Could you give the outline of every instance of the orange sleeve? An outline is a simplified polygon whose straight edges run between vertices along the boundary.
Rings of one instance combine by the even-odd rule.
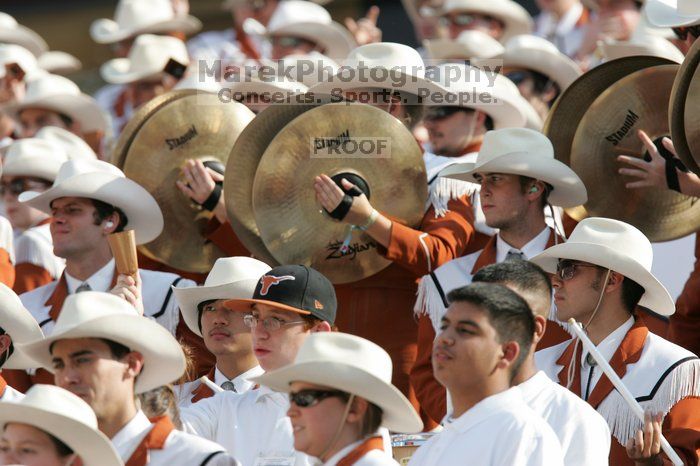
[[[8,385],[24,394],[33,384],[30,376],[25,370],[8,369],[2,369],[2,376],[6,381]]]
[[[700,235],[696,236],[695,253],[696,258],[694,268],[689,277],[676,303],[676,312],[670,316],[667,336],[669,340],[683,347],[697,355],[700,354],[700,243]]]
[[[238,238],[229,222],[221,223],[214,217],[211,218],[204,233],[205,238],[209,240],[225,252],[227,256],[231,257],[236,256],[250,256],[251,254]]]
[[[428,210],[423,218],[420,231],[393,221],[389,247],[384,252],[386,258],[409,270],[417,276],[425,275],[448,261],[461,256],[465,252],[467,245],[474,235],[473,223],[474,219],[472,206],[467,197],[463,196],[458,199],[451,200],[448,204],[449,211],[442,217],[435,217],[433,206]]]
[[[10,259],[9,253],[4,249],[0,247],[0,281],[6,285],[11,288],[14,286],[15,278],[15,269]]]
[[[29,263],[22,263],[16,265],[15,269],[16,273],[16,278],[13,290],[19,295],[25,292],[30,291],[53,281],[52,277],[48,271],[42,267]]]
[[[422,410],[432,419],[439,423],[444,417],[446,413],[446,390],[434,377],[432,362],[432,350],[435,333],[430,319],[427,315],[423,315],[419,318],[418,327],[418,353],[416,361],[410,373],[410,380]]]
[[[696,397],[689,397],[680,401],[673,407],[665,418],[662,427],[662,433],[683,461],[683,465],[698,465],[700,461],[700,398]],[[672,466],[672,463],[664,456],[664,465]]]

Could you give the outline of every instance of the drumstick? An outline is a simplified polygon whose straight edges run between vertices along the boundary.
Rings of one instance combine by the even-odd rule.
[[[615,388],[620,393],[635,415],[644,423],[644,410],[627,388],[613,369],[597,349],[582,329],[581,325],[572,318],[567,321],[582,343],[585,349],[591,354]],[[668,442],[662,435],[660,440],[662,449],[675,466],[683,466],[683,462]]]
[[[213,382],[207,377],[203,376],[198,380],[216,393],[221,392],[225,391],[224,390]]]

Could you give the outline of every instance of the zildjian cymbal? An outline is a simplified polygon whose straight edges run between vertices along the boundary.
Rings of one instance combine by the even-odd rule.
[[[699,97],[697,93],[698,87],[696,72],[700,63],[700,41],[695,41],[690,49],[677,74],[674,83],[669,104],[669,124],[671,131],[671,137],[676,153],[686,167],[696,174],[700,174],[700,164],[695,157],[700,157],[696,151],[700,145],[697,123],[697,114]]]
[[[590,70],[581,76],[564,91],[555,102],[549,112],[542,131],[552,142],[554,149],[555,157],[562,162],[569,165],[572,151],[573,140],[582,118],[590,106],[596,99],[603,92],[620,79],[638,70],[653,66],[669,64],[674,62],[663,58],[647,56],[634,56],[621,58],[604,63]],[[567,209],[567,214],[578,221],[587,217],[586,209],[581,206],[575,208]]]
[[[181,169],[188,159],[199,159],[203,161],[216,161],[225,164],[235,142],[245,126],[253,119],[254,114],[240,103],[222,103],[216,94],[196,91],[179,91],[174,95],[163,99],[158,106],[154,106],[134,132],[129,143],[124,148],[123,170],[126,176],[137,182],[153,195],[162,210],[165,222],[163,233],[156,240],[141,246],[140,251],[147,256],[184,271],[202,273],[208,272],[218,258],[226,255],[217,246],[205,239],[203,232],[212,215],[181,193],[175,183],[181,176]]]
[[[417,225],[423,217],[427,198],[427,179],[421,150],[411,133],[400,121],[383,110],[364,104],[337,103],[324,105],[304,112],[283,128],[266,149],[258,166],[253,186],[253,210],[264,244],[281,264],[301,263],[316,268],[334,283],[348,283],[373,275],[391,263],[378,253],[378,244],[361,230],[350,230],[350,225],[333,220],[323,212],[315,197],[314,178],[321,174],[348,178],[357,177],[366,184],[372,206],[395,221],[411,226]],[[344,252],[342,246],[347,237],[348,250]]]
[[[316,107],[326,100],[306,94],[312,98],[314,103],[304,103],[304,99],[295,97],[291,101],[272,105],[258,114],[252,122],[245,128],[233,147],[227,163],[224,181],[224,194],[226,198],[227,217],[238,238],[251,253],[255,257],[271,266],[280,264],[269,251],[260,237],[260,233],[254,217],[252,197],[253,183],[258,164],[270,142],[288,123],[301,114]]]
[[[571,166],[585,183],[589,195],[588,202],[584,206],[590,216],[609,217],[630,223],[644,232],[652,242],[666,241],[685,236],[700,228],[700,206],[696,199],[670,190],[657,188],[627,189],[625,185],[631,178],[619,175],[618,155],[624,154],[642,157],[646,156],[643,144],[636,135],[637,129],[644,129],[658,145],[663,137],[669,135],[667,106],[678,65],[662,65],[639,70],[620,80],[600,95],[585,113],[574,138],[571,159]]]

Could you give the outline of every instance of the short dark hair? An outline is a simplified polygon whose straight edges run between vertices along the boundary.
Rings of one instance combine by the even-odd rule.
[[[533,313],[525,300],[514,292],[503,285],[492,283],[474,283],[455,289],[448,294],[449,304],[462,302],[471,304],[480,308],[487,316],[489,322],[495,330],[499,342],[516,341],[521,349],[511,369],[511,380],[515,375],[528,355],[532,343],[535,330],[535,323]]]
[[[534,182],[539,181],[535,178],[519,175],[519,179],[521,187],[522,193],[527,193]],[[545,188],[540,198],[542,209],[548,204],[549,200],[549,196],[554,188],[551,184],[544,182]]]
[[[106,344],[110,349],[113,358],[117,360],[121,359],[131,352],[133,351],[126,346],[122,344],[109,339],[101,338],[97,338]]]
[[[622,281],[622,300],[625,307],[631,314],[634,310],[645,292],[644,288],[636,282],[626,277]]]
[[[74,119],[70,116],[66,114],[61,112],[57,112],[57,114],[60,119],[65,126],[69,128],[73,125],[74,121]]]
[[[1,360],[0,358],[0,369],[3,367],[7,360],[11,357],[14,352],[15,348],[14,347],[14,342],[11,341],[10,346],[7,352],[3,356]],[[0,328],[0,335],[4,335],[8,333],[1,327]]]
[[[116,212],[120,218],[115,232],[119,232],[123,230],[128,222],[128,218],[120,208],[99,200],[94,199],[90,199],[95,209],[93,216],[94,222],[95,225],[99,225],[108,217]]]
[[[368,401],[368,406],[362,421],[360,433],[361,439],[375,434],[381,426],[383,418],[383,410],[374,404]]]
[[[489,265],[480,269],[472,278],[472,282],[507,284],[513,285],[535,313],[541,315],[546,312],[545,318],[548,314],[553,290],[550,278],[545,271],[532,262],[524,260],[511,260]]]
[[[211,300],[206,300],[201,302],[197,305],[198,317],[198,328],[201,334],[202,328],[201,319],[204,307],[208,305],[217,301],[216,299],[209,299]]]
[[[47,432],[42,429],[42,431],[48,435],[55,447],[59,457],[64,458],[68,456],[73,454],[75,452],[71,448],[62,441],[53,435]],[[37,427],[40,429],[42,427]]]

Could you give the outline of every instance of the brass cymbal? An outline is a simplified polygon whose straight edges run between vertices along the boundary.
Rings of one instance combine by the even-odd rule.
[[[693,147],[697,148],[700,143],[696,141],[698,136],[697,129],[692,124],[698,116],[692,112],[697,111],[697,93],[697,84],[693,85],[694,78],[697,69],[700,64],[700,41],[695,41],[680,67],[675,79],[669,104],[669,123],[671,131],[671,135],[677,155],[689,169],[695,173],[700,173],[700,165],[696,160],[697,153],[693,153]],[[690,90],[692,85],[694,89]]]
[[[255,115],[243,105],[238,103],[222,103],[216,94],[196,91],[180,91],[151,111],[134,134],[125,150],[123,170],[126,175],[141,185],[155,197],[163,213],[165,224],[163,232],[158,239],[140,247],[140,251],[146,255],[178,269],[190,272],[207,273],[217,259],[225,253],[212,243],[206,240],[202,233],[213,214],[190,201],[175,185],[175,181],[181,178],[181,169],[187,159],[199,159],[203,161],[218,161],[225,165],[231,149],[244,128]]]
[[[427,196],[427,179],[421,150],[409,130],[398,120],[383,110],[364,104],[337,103],[325,105],[306,111],[284,127],[267,148],[258,166],[253,187],[253,203],[255,219],[266,247],[281,264],[300,263],[314,267],[336,284],[353,282],[372,275],[391,264],[377,252],[377,243],[363,232],[353,231],[348,253],[343,254],[340,248],[350,229],[349,225],[334,220],[322,213],[313,188],[314,178],[322,172],[332,177],[339,174],[354,174],[366,182],[373,207],[394,220],[413,227],[420,222],[424,214]],[[314,150],[325,143],[342,150],[329,156],[329,149]]]
[[[271,266],[280,264],[269,251],[260,237],[260,233],[253,212],[253,203],[252,199],[253,183],[258,164],[270,142],[282,129],[285,125],[301,114],[316,107],[320,104],[303,104],[296,102],[290,102],[270,106],[258,114],[245,129],[232,148],[226,167],[224,182],[224,193],[226,200],[227,216],[238,238],[255,257]]]
[[[678,68],[678,64],[649,67],[635,72],[615,83],[595,100],[583,117],[574,139],[571,157],[571,166],[588,188],[589,198],[585,206],[589,215],[613,218],[627,222],[639,228],[653,242],[666,241],[685,236],[697,230],[700,225],[700,205],[695,203],[696,199],[665,189],[652,188],[642,189],[627,189],[624,184],[632,179],[618,174],[620,166],[616,159],[621,154],[644,156],[645,152],[643,144],[636,135],[636,130],[644,129],[652,140],[657,141],[669,134],[667,109],[673,83]]]

